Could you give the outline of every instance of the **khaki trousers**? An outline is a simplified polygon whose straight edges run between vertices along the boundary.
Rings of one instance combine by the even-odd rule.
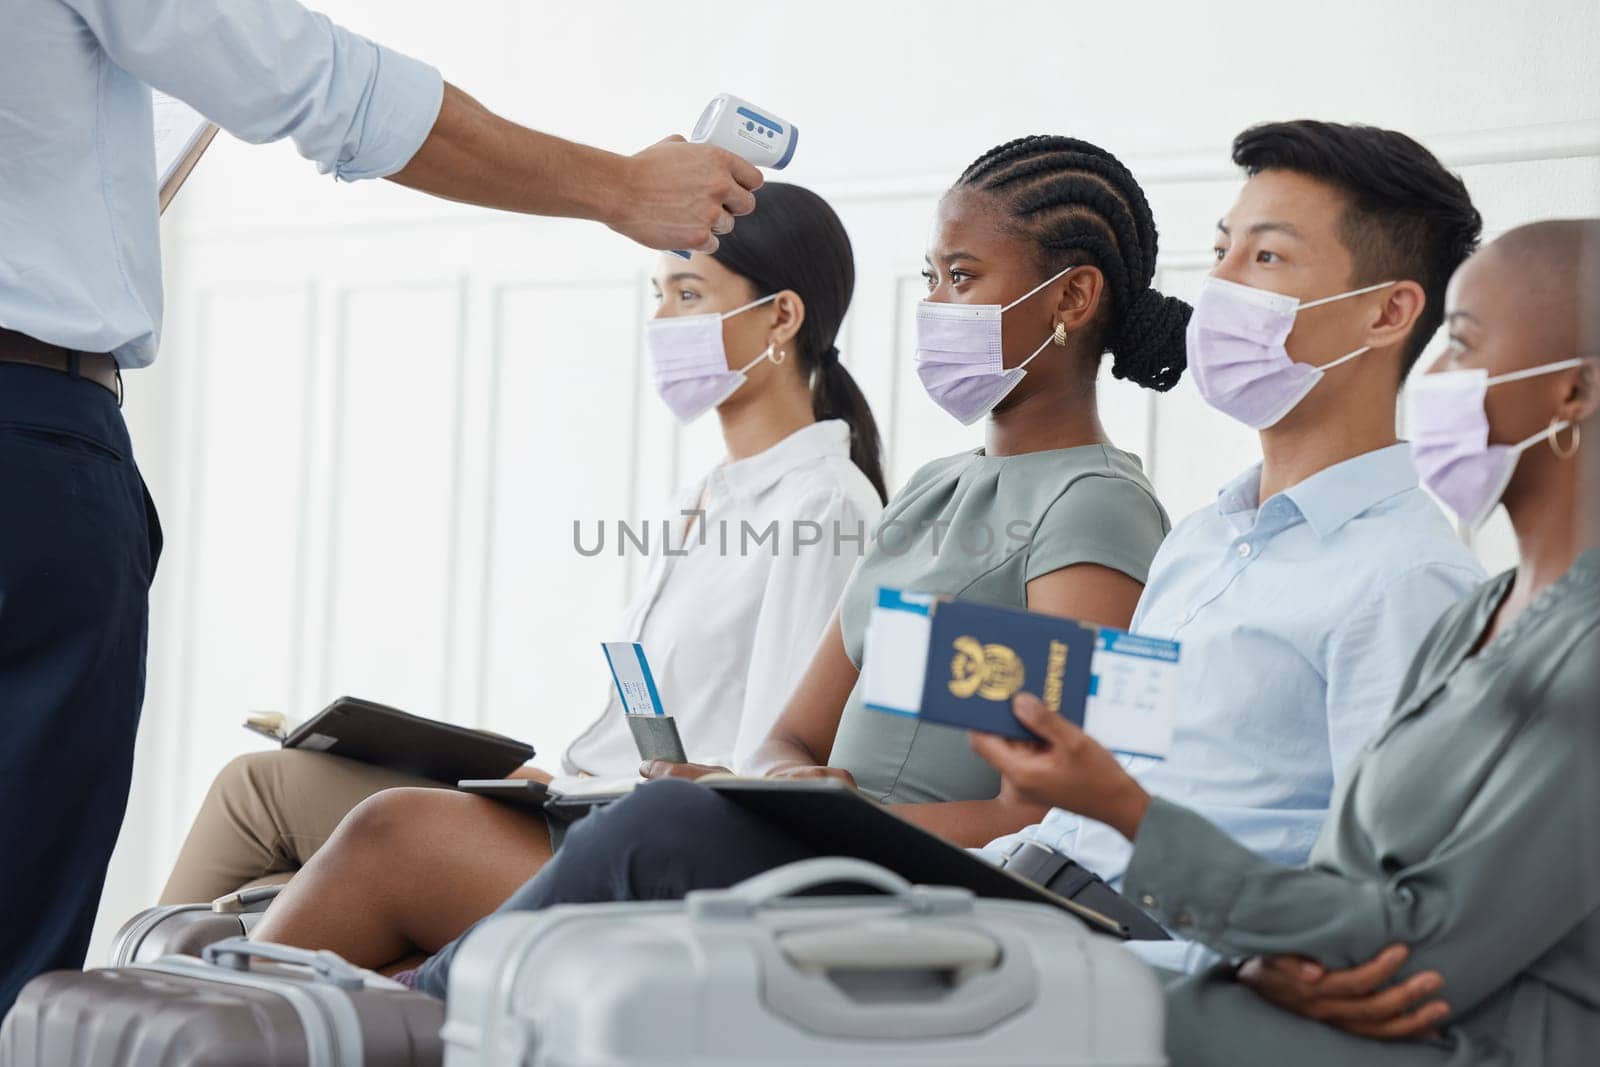
[[[347,814],[369,796],[390,788],[407,787],[449,788],[442,783],[326,754],[289,750],[277,750],[236,757],[218,774],[192,826],[159,903],[168,904],[207,902],[245,887],[284,883],[319,850]]]

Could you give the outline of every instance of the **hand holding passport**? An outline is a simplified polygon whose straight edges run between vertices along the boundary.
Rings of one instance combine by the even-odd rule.
[[[1024,740],[1036,738],[1012,713],[1012,698],[1027,691],[1114,752],[1163,759],[1171,745],[1174,687],[1179,648],[1176,643],[1083,624],[1065,618],[882,588],[867,629],[862,683],[866,706],[878,711],[915,717],[928,722]]]

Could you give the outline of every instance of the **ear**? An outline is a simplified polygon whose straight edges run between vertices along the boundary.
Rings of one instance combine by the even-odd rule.
[[[802,327],[805,316],[805,306],[799,295],[791,290],[782,290],[769,307],[774,317],[769,330],[769,342],[778,348],[790,347]]]
[[[1426,295],[1421,285],[1412,280],[1404,280],[1371,295],[1383,298],[1375,318],[1370,322],[1364,344],[1375,349],[1382,349],[1402,343],[1412,330],[1426,305]]]
[[[1566,395],[1558,408],[1556,415],[1559,420],[1583,423],[1594,417],[1600,409],[1600,356],[1586,357],[1583,363],[1579,366]]]
[[[1063,324],[1067,332],[1071,333],[1083,328],[1095,318],[1103,295],[1105,279],[1098,267],[1086,265],[1075,268],[1058,282],[1056,294],[1058,298],[1055,306],[1053,320]]]

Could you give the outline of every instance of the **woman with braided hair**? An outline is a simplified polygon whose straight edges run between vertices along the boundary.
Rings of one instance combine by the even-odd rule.
[[[1163,392],[1177,384],[1186,364],[1183,336],[1189,314],[1188,305],[1151,288],[1157,254],[1157,231],[1145,194],[1126,167],[1107,151],[1086,142],[1062,136],[1030,136],[991,149],[968,167],[941,205],[941,221],[961,210],[1001,209],[1011,217],[1000,225],[1034,243],[1038,269],[1051,274],[1078,266],[1093,267],[1108,295],[1101,302],[1097,339],[1113,356],[1112,375]],[[1099,352],[1080,366],[1092,388]]]
[[[1097,413],[1095,382],[1105,352],[1112,353],[1112,374],[1152,389],[1169,389],[1183,372],[1187,306],[1152,290],[1158,237],[1145,196],[1128,170],[1106,150],[1066,137],[1029,137],[994,148],[969,167],[938,205],[926,258],[928,298],[919,306],[917,372],[933,401],[964,423],[986,419],[984,447],[927,463],[891,498],[812,658],[771,731],[740,770],[783,778],[836,777],[952,842],[973,847],[1038,821],[1047,810],[1005,791],[994,769],[971,752],[964,731],[869,710],[858,685],[867,618],[881,586],[948,595],[1126,629],[1169,521],[1135,457],[1111,445]],[[516,850],[458,830],[482,798],[420,790],[389,790],[359,806],[274,905],[256,934],[263,939],[334,950],[365,966],[393,968],[419,951],[434,952],[477,917],[464,908],[463,881],[486,881],[485,864],[515,862]],[[658,826],[648,846],[652,854],[682,848],[697,884],[729,884],[767,858],[760,850],[699,853],[689,818],[679,827]],[[646,777],[694,778],[720,767],[657,763],[644,767]],[[421,972],[421,987],[443,995],[444,962]],[[411,871],[402,894],[391,873],[399,863]],[[572,827],[567,840],[582,840],[592,815]],[[652,784],[642,794],[670,796]]]

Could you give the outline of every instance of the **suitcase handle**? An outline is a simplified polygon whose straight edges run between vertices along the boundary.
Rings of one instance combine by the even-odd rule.
[[[249,971],[252,957],[305,966],[311,969],[317,981],[347,990],[359,990],[365,987],[364,973],[336,954],[326,950],[310,950],[267,942],[258,942],[242,937],[234,937],[206,946],[201,954],[206,963],[237,971]]]
[[[877,889],[901,903],[912,913],[929,914],[971,911],[972,893],[955,888],[915,886],[899,875],[877,864],[846,857],[822,857],[794,862],[748,879],[726,890],[690,892],[684,901],[691,917],[714,919],[745,918],[762,909],[778,906],[785,900],[807,890],[830,884],[847,883],[864,885]]]
[[[211,902],[211,911],[221,914],[241,914],[266,909],[257,906],[271,902],[283,889],[285,885],[273,885],[242,890],[219,897]]]
[[[778,935],[777,946],[790,963],[805,972],[821,974],[883,970],[893,968],[950,972],[957,984],[977,974],[995,970],[1002,957],[1002,945],[979,930],[958,926],[893,919],[830,927],[810,927]]]

